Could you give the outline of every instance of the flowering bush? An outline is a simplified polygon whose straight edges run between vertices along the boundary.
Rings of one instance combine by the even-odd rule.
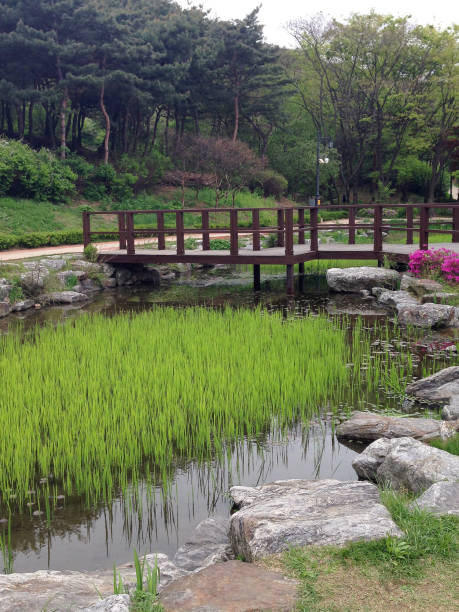
[[[441,247],[440,249],[418,250],[410,255],[409,264],[409,269],[412,274],[417,277],[424,276],[442,278],[450,282],[459,283],[459,255],[450,250]]]

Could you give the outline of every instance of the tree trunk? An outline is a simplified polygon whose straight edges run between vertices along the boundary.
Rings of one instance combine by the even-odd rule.
[[[151,144],[151,148],[153,149],[155,145],[157,134],[157,130],[162,111],[161,107],[160,109],[157,110],[154,125],[153,134]]]
[[[239,124],[239,96],[237,93],[234,98],[234,108],[235,118],[233,136],[232,138],[233,142],[236,142],[238,134]]]
[[[22,139],[24,135],[24,123],[23,119],[24,119],[21,105],[16,105],[17,120],[18,132],[18,139]]]
[[[33,142],[34,115],[33,117],[34,106],[34,102],[30,102],[28,112],[28,137],[29,141]]]
[[[110,118],[106,109],[104,101],[105,81],[103,81],[100,92],[100,107],[105,120],[105,134],[103,147],[104,153],[104,164],[108,164],[109,156],[109,143],[111,127]]]
[[[164,134],[165,154],[167,156],[169,156],[169,119],[170,115],[169,110],[167,110],[166,121],[165,131]]]

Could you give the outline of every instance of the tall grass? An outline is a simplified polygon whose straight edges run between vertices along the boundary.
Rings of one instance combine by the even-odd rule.
[[[274,418],[281,429],[300,419],[306,420],[323,407],[335,409],[346,404],[353,405],[384,387],[387,378],[404,381],[411,376],[412,364],[378,352],[370,359],[372,335],[358,320],[351,332],[347,319],[332,320],[322,315],[297,319],[261,310],[225,310],[221,312],[199,308],[182,309],[161,308],[133,316],[87,316],[55,328],[37,328],[26,336],[10,335],[0,338],[0,364],[2,428],[0,432],[0,491],[4,505],[19,504],[23,509],[44,477],[51,493],[80,494],[89,502],[110,498],[118,487],[123,488],[143,476],[153,484],[166,484],[180,459],[205,461],[225,454],[225,442],[253,436],[269,427]],[[382,326],[378,337],[390,338],[395,332]]]

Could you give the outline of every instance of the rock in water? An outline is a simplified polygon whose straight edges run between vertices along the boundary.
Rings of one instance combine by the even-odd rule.
[[[432,375],[416,381],[410,384],[406,388],[406,394],[424,403],[430,404],[434,406],[440,407],[454,398],[454,396],[459,394],[459,366],[454,366],[443,369]]]
[[[294,580],[288,579],[278,573],[250,564],[239,561],[229,561],[214,565],[180,579],[166,587],[160,595],[160,602],[166,612],[238,612],[269,611],[276,612],[293,610],[296,606],[298,583]]]
[[[198,524],[192,537],[183,545],[178,550],[173,560],[174,564],[178,567],[188,571],[193,571],[221,561],[226,561],[232,557],[232,553],[231,546],[228,535],[228,519],[220,517],[206,519]]]
[[[250,561],[285,550],[290,546],[321,545],[341,545],[351,541],[376,539],[391,535],[401,535],[400,531],[392,520],[388,511],[381,503],[377,486],[364,482],[342,482],[335,480],[308,481],[304,480],[279,481],[254,488],[244,487],[233,487],[230,491],[231,496],[241,507],[230,519],[230,539],[235,553]]]
[[[410,504],[410,508],[418,508],[435,514],[444,515],[453,514],[459,516],[459,482],[442,481],[431,485],[420,497]]]
[[[436,482],[445,481],[455,481],[459,479],[459,457],[409,437],[386,440],[378,440],[370,445],[358,456],[353,460],[352,464],[359,477],[382,483],[395,489],[405,489],[419,494]]]
[[[55,292],[41,295],[38,299],[42,302],[50,304],[71,304],[88,300],[88,296],[82,293],[77,292],[73,291],[64,291],[60,292]]]
[[[376,286],[392,289],[396,289],[399,282],[399,274],[395,271],[382,268],[378,268],[366,266],[354,267],[342,269],[338,268],[330,268],[327,272],[326,276],[328,285],[333,291],[342,292],[358,293],[364,289],[370,290]]]
[[[434,328],[449,327],[454,323],[455,311],[455,307],[442,304],[427,303],[421,305],[402,307],[398,312],[398,318],[399,322],[405,325],[411,325],[424,328]]]
[[[446,439],[454,435],[459,427],[459,422],[454,421],[448,422],[434,419],[420,418],[407,418],[388,416],[375,413],[370,413],[355,411],[349,419],[338,426],[336,431],[338,438],[367,442],[376,440],[380,438],[399,438],[409,436],[421,440],[428,440],[437,438]]]

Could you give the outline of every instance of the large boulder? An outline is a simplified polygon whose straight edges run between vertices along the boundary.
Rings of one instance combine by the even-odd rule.
[[[378,539],[390,535],[401,535],[400,531],[392,520],[388,511],[381,503],[377,487],[366,482],[342,482],[335,480],[308,481],[304,480],[286,480],[255,487],[232,487],[230,491],[231,496],[240,509],[232,515],[230,522],[230,539],[235,553],[250,561],[283,551],[292,546],[319,545],[342,545],[350,541]]]
[[[433,484],[418,498],[409,506],[412,508],[416,508],[427,511],[434,514],[445,515],[451,514],[459,516],[459,482],[445,481],[441,481]]]
[[[382,305],[394,308],[398,311],[407,307],[414,307],[419,304],[416,298],[413,297],[409,292],[401,290],[398,291],[386,290],[380,287],[374,287],[372,293],[377,297],[377,301]]]
[[[421,296],[427,293],[434,293],[443,291],[443,287],[439,282],[432,279],[419,279],[414,277],[409,274],[403,274],[401,278],[400,289],[410,291],[416,295]]]
[[[442,419],[448,421],[452,421],[459,420],[459,396],[453,396],[450,400],[449,404],[443,407],[441,414]]]
[[[357,411],[352,414],[350,418],[339,425],[336,431],[338,438],[366,442],[372,441],[382,438],[399,438],[409,436],[421,440],[428,440],[437,438],[446,439],[453,436],[459,428],[459,421],[448,422],[436,419],[418,418],[405,418]]]
[[[441,481],[455,481],[459,479],[459,457],[409,437],[386,440],[378,440],[370,445],[358,456],[353,460],[352,464],[359,477],[382,483],[396,489],[405,489],[419,494],[435,483]]]
[[[383,268],[379,268],[366,266],[354,267],[341,269],[339,268],[332,268],[328,270],[326,276],[328,285],[333,291],[342,292],[357,293],[363,289],[371,290],[373,287],[378,286],[393,289],[397,288],[399,281],[399,275],[396,271]]]
[[[231,546],[228,535],[228,519],[220,517],[206,519],[198,524],[191,538],[183,545],[178,550],[173,559],[174,564],[178,567],[188,571],[194,571],[199,568],[203,568],[215,563],[233,558]]]
[[[459,366],[452,366],[443,369],[432,375],[418,380],[410,384],[406,388],[406,395],[412,398],[419,402],[428,404],[433,406],[440,407],[452,401],[454,397],[459,395]]]
[[[46,304],[71,304],[80,302],[88,300],[88,296],[82,293],[73,291],[63,291],[61,292],[55,292],[41,295],[39,298],[39,301]]]
[[[409,305],[398,310],[398,319],[401,324],[406,325],[410,325],[423,328],[435,328],[448,327],[454,324],[455,316],[455,307],[443,304],[429,303],[419,305]]]
[[[286,578],[281,574],[252,564],[244,563],[240,561],[230,561],[214,565],[180,579],[166,587],[160,594],[160,600],[165,612],[249,612],[258,611],[285,612],[295,609],[297,598],[298,585],[297,581]]]

